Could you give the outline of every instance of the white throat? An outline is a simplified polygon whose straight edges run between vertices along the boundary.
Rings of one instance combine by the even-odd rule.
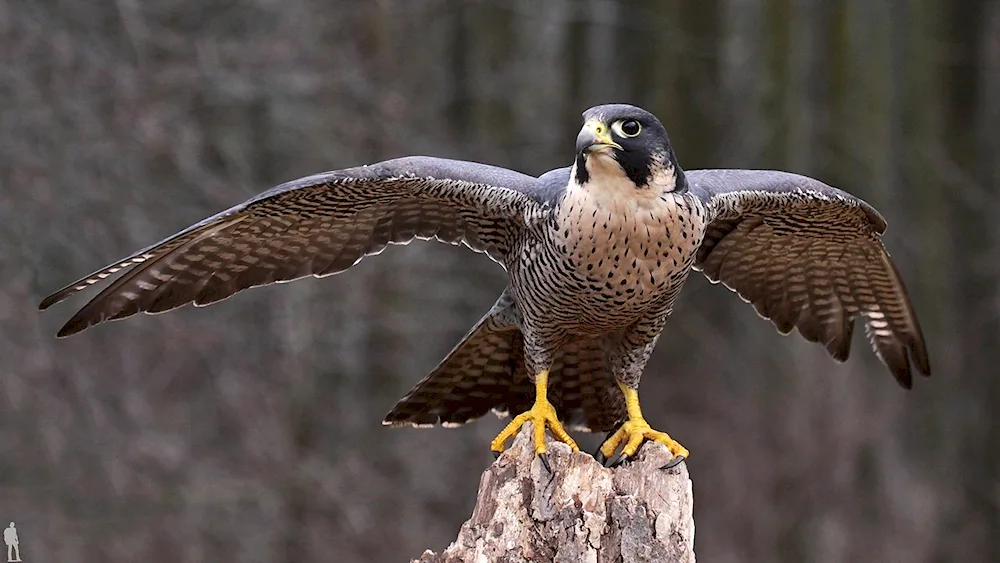
[[[639,201],[655,199],[666,193],[673,192],[676,187],[676,179],[672,165],[654,165],[651,170],[651,176],[646,186],[640,188],[627,176],[624,170],[615,159],[607,155],[593,154],[585,160],[586,169],[590,179],[584,186],[577,183],[577,163],[574,164],[570,172],[569,190],[583,190],[590,197],[600,201],[627,201],[632,200]]]

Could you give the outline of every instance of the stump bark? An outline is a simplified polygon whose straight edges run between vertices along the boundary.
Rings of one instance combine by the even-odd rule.
[[[440,554],[428,550],[413,563],[516,563],[541,561],[603,563],[675,562],[694,563],[694,531],[692,486],[685,463],[665,471],[660,468],[672,459],[669,451],[658,443],[646,443],[632,461],[612,469],[604,468],[588,453],[572,453],[567,445],[549,440],[548,446],[551,474],[533,453],[530,422],[524,426],[509,449],[482,474],[474,513],[462,526],[456,541]]]

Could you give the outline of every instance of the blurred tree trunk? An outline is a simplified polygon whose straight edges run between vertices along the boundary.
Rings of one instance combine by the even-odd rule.
[[[978,399],[966,409],[959,423],[965,427],[963,443],[958,455],[969,468],[960,484],[963,508],[955,511],[952,532],[945,537],[964,547],[964,557],[1000,561],[1000,493],[997,488],[997,477],[1000,473],[1000,451],[994,445],[1000,442],[1000,417],[996,416],[995,407],[1000,399],[1000,380],[996,376],[996,362],[981,352],[994,348],[1000,340],[1000,302],[997,298],[997,258],[1000,254],[1000,230],[997,219],[1000,215],[1000,175],[998,171],[1000,116],[1000,2],[958,2],[950,8],[951,35],[955,46],[961,49],[948,77],[953,86],[947,120],[948,155],[953,174],[950,179],[955,200],[955,224],[961,226],[953,232],[954,245],[952,252],[965,257],[960,266],[965,273],[953,280],[958,310],[968,311],[960,318],[956,375]],[[994,377],[974,378],[969,374],[993,372]],[[960,42],[960,38],[979,38],[975,41]]]

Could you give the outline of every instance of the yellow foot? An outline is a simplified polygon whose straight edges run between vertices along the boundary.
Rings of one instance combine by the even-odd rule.
[[[574,452],[579,450],[578,446],[565,430],[562,424],[558,421],[554,407],[546,400],[536,400],[531,409],[516,416],[496,437],[491,443],[491,449],[497,457],[504,451],[506,441],[517,433],[523,424],[530,421],[533,425],[533,437],[535,453],[540,455],[546,452],[545,438],[544,436],[547,425],[556,439],[569,445]]]
[[[628,419],[615,433],[608,437],[595,455],[599,463],[612,467],[635,455],[643,441],[647,439],[664,444],[673,455],[673,459],[660,469],[666,469],[674,467],[689,456],[689,451],[665,433],[653,430],[645,420],[640,409],[637,389],[619,380],[618,384],[623,394],[628,414]],[[605,463],[618,449],[623,442],[624,444],[620,454],[609,463]]]
[[[497,458],[504,450],[506,441],[517,433],[525,422],[531,421],[533,425],[533,434],[535,453],[541,456],[544,463],[548,469],[547,460],[544,455],[546,451],[545,438],[545,429],[547,425],[556,439],[569,445],[574,452],[580,451],[577,445],[558,420],[554,407],[546,398],[548,371],[543,371],[537,375],[535,380],[536,392],[535,402],[531,409],[516,416],[497,436],[491,443],[491,449]]]
[[[612,435],[603,444],[595,457],[601,463],[611,467],[615,466],[635,455],[643,441],[647,439],[655,441],[665,445],[674,457],[663,469],[674,467],[689,456],[689,451],[665,433],[653,430],[641,416],[637,418],[630,418]],[[624,443],[620,454],[609,463],[605,463],[618,449]]]

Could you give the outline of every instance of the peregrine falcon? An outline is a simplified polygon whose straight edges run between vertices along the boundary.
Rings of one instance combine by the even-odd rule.
[[[282,184],[82,278],[41,301],[42,310],[121,271],[125,272],[76,313],[57,334],[64,337],[104,321],[120,319],[142,312],[159,313],[191,303],[203,307],[251,287],[304,277],[337,274],[391,244],[405,244],[416,238],[465,245],[490,257],[505,268],[509,283],[495,304],[438,366],[401,399],[383,421],[388,425],[459,425],[494,410],[498,415],[516,414],[490,445],[496,455],[525,422],[533,422],[535,451],[545,460],[545,429],[577,451],[566,428],[611,433],[596,455],[602,462],[619,463],[634,455],[644,439],[664,443],[679,463],[689,451],[665,433],[653,430],[643,417],[638,394],[640,376],[688,275],[693,268],[736,292],[784,334],[795,328],[808,340],[821,343],[837,361],[848,359],[855,317],[861,317],[874,352],[904,388],[912,386],[912,367],[929,376],[929,359],[920,327],[900,276],[880,240],[887,223],[870,204],[812,178],[779,171],[733,170],[681,170],[664,128],[655,116],[635,106],[616,104],[587,109],[572,165],[535,177],[483,164],[426,157],[409,157],[314,175]]]

